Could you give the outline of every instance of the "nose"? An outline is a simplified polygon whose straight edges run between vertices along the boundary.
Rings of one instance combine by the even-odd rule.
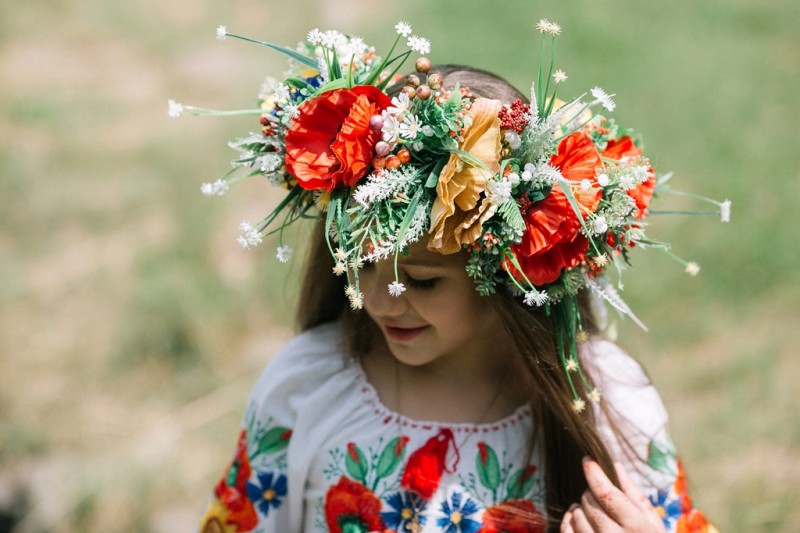
[[[403,315],[408,310],[408,302],[403,293],[396,297],[391,295],[388,290],[388,285],[395,280],[394,270],[392,261],[382,261],[372,266],[360,276],[365,308],[375,318],[395,318]]]

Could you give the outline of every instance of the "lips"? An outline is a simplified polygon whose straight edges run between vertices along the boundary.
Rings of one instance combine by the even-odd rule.
[[[428,326],[424,326],[412,328],[384,325],[384,329],[386,336],[395,341],[400,342],[408,342],[416,337],[429,327]]]

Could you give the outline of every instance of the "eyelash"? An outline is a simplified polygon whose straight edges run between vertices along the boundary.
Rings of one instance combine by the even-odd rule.
[[[436,285],[440,278],[416,279],[406,274],[406,279],[410,287],[414,289],[423,290],[427,290],[432,289]]]

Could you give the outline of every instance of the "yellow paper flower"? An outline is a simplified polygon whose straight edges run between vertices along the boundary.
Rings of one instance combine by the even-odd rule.
[[[440,173],[437,189],[437,197],[431,209],[431,228],[428,249],[443,254],[449,254],[459,252],[463,244],[472,244],[479,236],[483,222],[493,214],[496,207],[481,201],[481,195],[485,190],[489,179],[495,174],[500,172],[499,164],[501,147],[501,137],[499,113],[503,105],[499,100],[477,98],[472,105],[471,112],[472,123],[463,136],[464,140],[458,147],[483,163],[487,167],[475,166],[463,161],[459,155],[451,154],[449,160]]]

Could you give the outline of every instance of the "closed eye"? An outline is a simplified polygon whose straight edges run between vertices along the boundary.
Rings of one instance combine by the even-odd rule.
[[[406,274],[406,280],[409,286],[414,289],[422,290],[426,290],[434,288],[440,279],[436,277],[431,278],[421,279],[414,278]]]

